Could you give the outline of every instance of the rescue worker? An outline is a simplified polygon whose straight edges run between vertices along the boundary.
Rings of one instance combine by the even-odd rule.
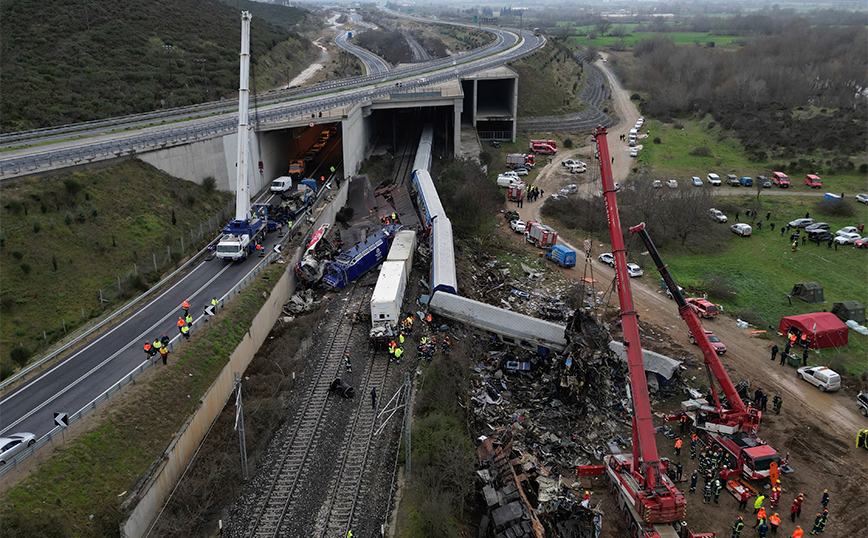
[[[180,316],[176,324],[179,330],[183,335],[183,333],[182,329],[186,324],[183,318],[181,317]]]
[[[451,344],[450,340],[448,336],[446,336],[442,343],[442,347],[444,354],[448,354],[450,350],[451,346]]]
[[[829,512],[828,510],[824,510],[820,524],[820,533],[824,532],[825,528],[826,525],[828,520]]]
[[[186,315],[185,318],[185,322],[188,326],[192,326],[194,320],[192,316],[188,315]]]
[[[767,533],[769,529],[768,520],[764,518],[759,523],[757,528],[757,532],[760,538],[765,538]]]
[[[732,538],[739,538],[742,531],[744,527],[743,517],[739,516],[737,521],[735,523],[732,528]]]
[[[170,343],[170,339],[165,332],[162,336],[160,341],[162,346],[165,347]]]
[[[822,515],[821,513],[817,513],[815,519],[813,526],[813,527],[810,534],[812,535],[816,535],[820,533],[820,526],[822,519]]]
[[[690,494],[695,492],[698,479],[698,471],[694,470],[694,471],[691,476],[691,481],[689,489]]]
[[[828,506],[829,500],[829,496],[828,489],[824,489],[823,495],[822,496],[821,503],[822,505],[825,510]]]
[[[152,348],[153,348],[155,353],[158,353],[162,345],[159,339],[155,338],[155,339],[152,344]]]
[[[400,333],[399,336],[399,343],[402,347],[405,341],[405,338],[403,333]]]
[[[351,373],[352,369],[350,357],[349,353],[347,353],[344,358],[345,364],[345,370],[347,373]]]
[[[703,502],[704,504],[708,504],[711,500],[712,493],[712,489],[711,482],[707,482],[704,487],[703,494]]]
[[[741,492],[739,496],[739,505],[738,509],[741,510],[745,509],[748,501],[751,495],[749,491],[745,487]]]
[[[782,399],[780,395],[780,392],[778,392],[773,399],[773,409],[775,413],[779,415],[781,410],[782,404]]]
[[[143,346],[146,354],[146,359],[147,359],[153,356],[153,350],[151,344],[147,341],[145,341]]]
[[[766,516],[766,512],[764,508],[760,508],[757,514],[757,522],[753,527],[753,528],[757,528],[760,523],[765,520]]]
[[[804,494],[800,493],[797,498],[797,511],[796,516],[800,518],[802,506],[804,499]]]
[[[159,351],[160,355],[162,359],[163,365],[167,365],[168,348],[166,346],[162,346]]]
[[[679,423],[680,433],[684,433],[684,431],[687,425],[688,418],[686,414],[682,412],[680,415],[679,419]]]
[[[400,359],[403,353],[403,349],[401,347],[397,347],[394,352],[395,358],[397,363],[400,363]]]
[[[351,528],[347,533],[347,538],[354,538],[355,536]]]
[[[723,487],[721,480],[718,478],[716,478],[713,484],[713,488],[714,502],[715,504],[719,504],[719,499],[721,491]]]
[[[184,310],[185,317],[188,313],[190,308],[190,303],[186,300],[184,300],[182,304],[182,307]]]
[[[429,327],[429,329],[433,330],[433,328],[432,317],[430,313],[426,315],[426,322],[428,323]]]
[[[778,513],[774,513],[769,519],[769,523],[770,529],[772,534],[776,534],[778,527],[781,523],[781,519]]]
[[[770,505],[773,509],[779,504],[781,493],[780,487],[776,485],[772,489],[770,497]]]
[[[683,443],[681,438],[678,438],[675,443],[675,455],[680,457],[680,453],[681,449]]]
[[[696,434],[692,434],[690,444],[690,460],[694,460],[696,456],[696,447],[698,442],[698,438]]]
[[[216,314],[218,306],[218,301],[216,297],[217,296],[213,297],[211,301],[211,305],[213,308],[213,310],[215,313]],[[291,228],[291,223],[290,226]]]
[[[754,509],[755,507],[754,514],[758,513],[762,506],[765,499],[765,495],[760,494],[757,498],[754,503]]]
[[[791,536],[791,538],[800,538],[803,536],[804,532],[801,528],[800,526],[797,526],[795,531],[794,532]]]
[[[771,349],[771,361],[774,361],[779,351],[779,348],[776,346],[778,345],[773,345],[773,347]]]
[[[797,497],[793,502],[791,506],[791,522],[795,522],[797,511],[798,513],[799,507],[799,502]]]
[[[681,462],[677,462],[676,465],[676,481],[679,481],[678,482],[682,481],[683,471],[683,466]]]
[[[395,212],[391,213],[391,220],[393,223],[397,222],[397,217],[395,213],[393,213]]]
[[[190,339],[190,330],[188,326],[185,325],[181,327],[181,333],[186,339],[188,342]]]

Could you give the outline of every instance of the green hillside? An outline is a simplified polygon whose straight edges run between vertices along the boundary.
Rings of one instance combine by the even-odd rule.
[[[0,3],[0,95],[0,130],[8,132],[97,119],[231,97],[237,93],[240,38],[240,20],[237,9],[218,0],[143,0],[70,2],[66,0],[8,0]],[[260,90],[305,68],[314,52],[308,40],[289,29],[306,20],[306,10],[243,1],[253,12],[251,39],[252,74]]]

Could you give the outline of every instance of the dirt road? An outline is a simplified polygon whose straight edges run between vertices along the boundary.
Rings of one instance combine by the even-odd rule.
[[[780,531],[786,537],[796,528],[789,520],[789,505],[799,492],[806,495],[806,514],[796,521],[809,533],[822,490],[827,488],[838,502],[829,511],[837,518],[837,525],[828,525],[825,536],[855,536],[864,531],[868,518],[864,505],[868,472],[868,459],[863,451],[854,447],[855,432],[868,426],[868,422],[858,412],[851,390],[833,394],[823,393],[797,378],[795,368],[770,361],[770,348],[773,342],[783,347],[783,339],[773,334],[772,340],[751,337],[749,330],[736,328],[734,317],[723,315],[704,323],[729,347],[722,360],[733,381],[750,380],[752,389],[760,386],[769,395],[780,392],[784,402],[782,415],[765,414],[759,434],[783,455],[789,455],[795,473],[782,477],[783,494],[781,505],[773,509],[784,518]],[[659,278],[655,272],[631,281],[632,292],[642,323],[656,338],[642,344],[679,359],[689,355],[693,364],[702,365],[702,357],[697,347],[689,345],[686,325],[679,317],[675,303],[659,291]],[[620,122],[610,129],[608,138],[610,153],[614,156],[613,173],[615,181],[624,182],[629,172],[630,160],[626,143],[618,140],[619,135],[628,133],[639,115],[626,90],[614,79],[606,64],[597,63],[612,87],[612,99]],[[561,159],[576,156],[596,167],[589,137],[587,146],[557,156],[541,170],[535,184],[547,193],[554,193],[565,184],[576,183],[585,196],[599,192],[599,172],[592,170],[584,174],[568,174],[560,164]],[[705,505],[694,495],[689,497],[691,527],[697,531],[727,534],[737,515],[743,515],[748,525],[753,525],[753,513],[736,511],[736,501],[727,495],[721,505]],[[599,290],[613,289],[614,270],[596,260],[596,256],[610,247],[594,242],[591,265]],[[682,372],[682,379],[695,388],[708,382],[705,370],[697,366]],[[540,209],[547,196],[540,200],[525,203],[518,211],[523,220],[540,220]],[[695,466],[689,459],[675,456],[669,442],[661,436],[658,440],[661,456],[683,461],[688,477]],[[559,242],[577,251],[585,238],[568,232],[560,236]],[[580,254],[579,265],[572,269],[559,269],[567,278],[580,279],[587,273]],[[618,536],[625,531],[612,523],[612,527],[604,531],[603,536]],[[617,309],[617,299],[614,295],[608,303]],[[616,509],[602,496],[610,511]],[[528,252],[539,252],[528,244]]]

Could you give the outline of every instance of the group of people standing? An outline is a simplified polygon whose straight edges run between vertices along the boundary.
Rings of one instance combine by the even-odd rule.
[[[164,365],[166,365],[168,357],[171,338],[164,332],[160,337],[154,338],[153,342],[145,341],[143,347],[146,354],[146,359],[150,359],[159,354]],[[189,341],[190,337],[190,332],[193,326],[194,319],[189,313],[191,306],[188,300],[184,300],[181,306],[184,314],[177,319],[176,326],[178,327],[180,335]],[[218,306],[218,301],[216,297],[213,297],[210,304],[211,308],[210,313],[207,305],[204,310],[204,315],[207,316],[211,313],[215,313]]]

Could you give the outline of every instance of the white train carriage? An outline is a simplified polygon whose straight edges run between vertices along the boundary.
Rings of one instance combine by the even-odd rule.
[[[452,228],[451,222],[444,214],[435,219],[433,223],[433,230],[431,234],[432,260],[431,259],[430,279],[431,293],[439,291],[456,295],[458,289],[457,282]]]
[[[433,136],[433,124],[426,124],[423,129],[417,151],[412,170],[424,170],[430,172],[430,168],[432,156]]]
[[[552,352],[560,352],[566,348],[565,327],[560,325],[449,293],[435,292],[428,306],[434,313],[491,333],[493,337],[508,344],[524,348],[545,356]]]
[[[402,230],[396,234],[387,256],[387,261],[399,261],[405,264],[408,278],[412,268],[414,254],[416,246],[416,232],[408,230]]]
[[[430,227],[435,217],[439,215],[446,215],[429,172],[425,170],[415,170],[413,173],[413,184],[415,191],[415,200],[422,217],[422,222],[424,229]]]
[[[404,295],[407,287],[408,275],[403,261],[385,261],[382,265],[377,282],[370,301],[371,316],[373,329],[379,326],[389,325],[394,328],[399,322]]]

